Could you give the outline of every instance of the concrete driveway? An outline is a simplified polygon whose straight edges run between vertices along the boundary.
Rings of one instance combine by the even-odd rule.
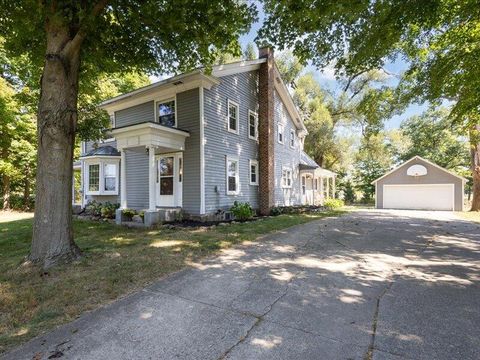
[[[396,359],[480,359],[480,225],[460,220],[450,213],[402,211],[381,211],[369,210],[353,212],[343,217],[320,220],[271,235],[258,242],[235,248],[169,277],[143,290],[34,340],[6,356],[7,359],[42,359],[60,357],[67,359]]]

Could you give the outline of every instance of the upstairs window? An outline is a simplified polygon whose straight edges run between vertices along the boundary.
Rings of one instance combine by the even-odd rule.
[[[230,158],[227,157],[226,164],[226,173],[227,177],[226,181],[227,191],[227,195],[235,195],[239,193],[239,163],[238,159]]]
[[[278,142],[281,144],[285,143],[284,142],[284,129],[283,125],[279,124],[278,125],[277,130]]]
[[[248,122],[249,134],[249,138],[255,140],[259,139],[258,138],[258,115],[255,113],[249,110]]]
[[[295,147],[295,132],[292,128],[292,130],[290,130],[290,147],[293,148]]]
[[[286,168],[284,167],[282,171],[282,187],[285,188],[291,188],[292,186],[292,172],[290,168]]]
[[[168,101],[158,102],[157,105],[158,123],[165,126],[172,127],[176,127],[176,107],[175,100],[173,99]]]
[[[238,134],[239,130],[239,105],[236,103],[230,100],[228,100],[227,120],[228,124],[228,131]]]

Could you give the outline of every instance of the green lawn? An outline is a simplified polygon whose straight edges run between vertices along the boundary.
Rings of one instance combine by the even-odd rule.
[[[252,223],[236,224],[213,229],[157,230],[130,229],[104,223],[80,221],[74,221],[75,240],[84,253],[84,257],[79,261],[67,266],[60,266],[45,272],[38,268],[22,264],[29,250],[31,235],[32,219],[11,220],[0,214],[0,353],[62,323],[70,321],[78,317],[82,312],[94,309],[132,291],[136,290],[169,273],[182,269],[191,262],[221,249],[243,241],[253,240],[260,235],[327,216],[340,215],[341,211],[309,215],[283,215]]]
[[[458,214],[461,218],[472,221],[476,222],[480,222],[480,211],[471,211],[467,212],[459,212]]]

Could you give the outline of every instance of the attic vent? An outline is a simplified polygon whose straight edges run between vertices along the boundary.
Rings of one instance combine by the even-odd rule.
[[[177,81],[172,84],[177,85],[183,84],[183,81],[179,81],[181,80]]]
[[[415,177],[427,175],[427,170],[425,166],[416,164],[411,166],[407,169],[407,175]]]

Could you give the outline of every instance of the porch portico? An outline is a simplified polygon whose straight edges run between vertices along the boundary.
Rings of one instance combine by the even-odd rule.
[[[126,150],[138,153],[148,154],[148,208],[145,214],[145,222],[147,226],[147,217],[154,221],[158,216],[160,208],[182,208],[182,155],[185,148],[185,139],[190,136],[189,132],[151,122],[132,125],[113,129],[111,134],[117,139],[117,149],[121,152],[120,199],[120,208],[125,209],[129,207],[127,198],[129,171],[137,171],[127,167]],[[148,220],[149,225],[153,223]]]

